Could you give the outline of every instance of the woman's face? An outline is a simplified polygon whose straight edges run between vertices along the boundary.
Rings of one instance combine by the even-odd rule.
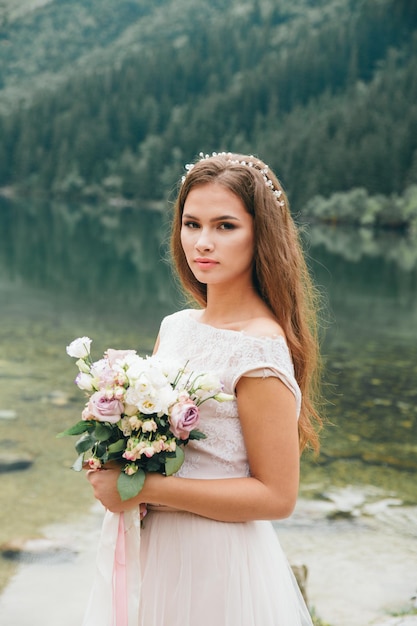
[[[230,288],[235,288],[239,285],[252,285],[252,270],[254,251],[254,235],[253,218],[246,210],[242,200],[227,188],[218,183],[214,182],[195,186],[189,193],[184,205],[181,230],[181,242],[189,266],[197,280],[208,285],[230,285]]]

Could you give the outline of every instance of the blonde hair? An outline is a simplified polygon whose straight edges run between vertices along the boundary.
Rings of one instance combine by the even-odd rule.
[[[304,257],[298,232],[291,215],[287,198],[280,182],[271,170],[259,159],[246,155],[224,153],[204,157],[188,168],[188,173],[183,179],[175,205],[171,237],[171,252],[183,288],[203,308],[207,302],[207,286],[196,279],[189,267],[182,246],[180,237],[184,204],[191,189],[199,185],[214,182],[222,185],[241,199],[247,211],[253,217],[254,231],[254,255],[253,278],[254,286],[283,329],[292,355],[296,379],[302,392],[302,402],[299,423],[300,450],[309,445],[318,452],[319,444],[317,433],[322,423],[315,406],[318,399],[319,355],[317,328],[317,296]]]

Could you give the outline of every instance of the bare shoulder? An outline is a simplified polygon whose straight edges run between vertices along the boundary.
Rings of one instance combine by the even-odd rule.
[[[285,334],[282,328],[277,321],[266,316],[256,317],[249,320],[242,326],[241,330],[246,334],[257,337],[267,337],[274,338],[280,336],[285,338]]]

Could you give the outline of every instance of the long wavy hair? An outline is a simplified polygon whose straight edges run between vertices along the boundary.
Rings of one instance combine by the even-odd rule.
[[[288,200],[280,182],[273,172],[260,160],[251,156],[231,153],[223,153],[203,158],[190,167],[182,182],[175,205],[171,236],[171,253],[184,291],[202,307],[207,305],[207,286],[197,280],[188,265],[181,243],[181,228],[184,205],[189,193],[194,187],[212,182],[219,183],[240,198],[249,214],[253,217],[254,239],[253,283],[258,293],[270,309],[285,333],[294,364],[295,376],[302,393],[302,402],[299,423],[300,450],[308,446],[318,451],[319,445],[318,434],[322,421],[317,411],[319,372],[319,348],[317,328],[317,296],[305,260],[298,232],[290,212]]]

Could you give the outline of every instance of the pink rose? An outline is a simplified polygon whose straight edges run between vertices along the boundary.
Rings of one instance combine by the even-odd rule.
[[[170,428],[176,438],[184,440],[188,439],[190,431],[197,425],[199,418],[199,408],[191,401],[185,401],[183,402],[179,402],[173,405],[171,409],[169,418]]]
[[[82,413],[82,420],[88,421],[96,419],[91,415],[89,410],[88,407],[88,403],[83,410]]]
[[[105,421],[111,423],[116,423],[121,419],[121,415],[123,411],[123,403],[117,399],[109,399],[104,391],[97,391],[90,398],[87,407],[88,413],[95,419],[99,421]]]

